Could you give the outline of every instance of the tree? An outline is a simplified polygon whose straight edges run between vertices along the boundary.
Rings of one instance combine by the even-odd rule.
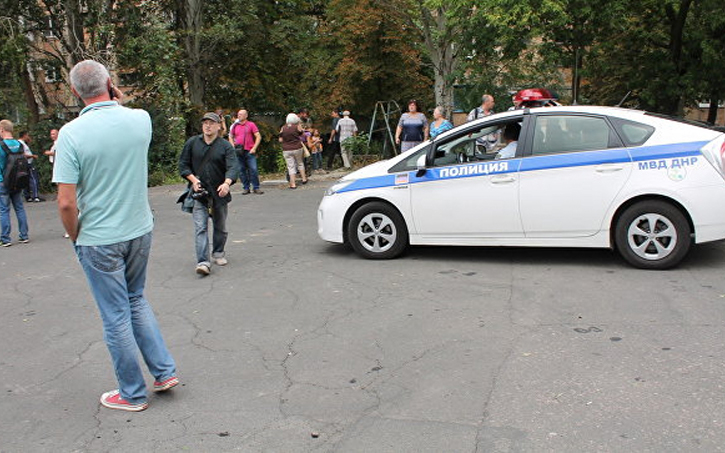
[[[718,86],[722,86],[722,67],[725,57],[722,52],[723,24],[721,2],[709,0],[696,1],[688,0],[622,0],[622,14],[612,18],[607,28],[592,46],[589,76],[591,82],[590,91],[592,99],[600,103],[616,103],[626,92],[632,92],[628,105],[672,115],[683,116],[685,108],[695,103],[698,98],[720,97]]]
[[[416,46],[417,32],[410,29],[398,11],[407,5],[405,1],[357,0],[331,0],[327,12],[327,21],[321,28],[320,54],[324,55],[324,49],[329,57],[323,59],[321,74],[330,74],[326,77],[320,77],[317,91],[326,114],[332,107],[343,106],[361,112],[373,112],[376,101],[389,100],[402,101],[423,95],[425,101],[430,101],[431,96],[424,96],[430,85],[430,79],[423,69],[421,55]]]

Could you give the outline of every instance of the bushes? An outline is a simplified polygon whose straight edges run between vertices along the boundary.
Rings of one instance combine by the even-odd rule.
[[[278,140],[279,129],[266,123],[260,122],[255,122],[259,129],[262,139],[257,153],[258,155],[257,160],[259,173],[277,173],[284,170],[285,165],[281,149],[281,145]]]
[[[368,143],[368,136],[364,133],[358,134],[360,135],[350,137],[346,139],[342,142],[348,149],[350,149],[353,155],[366,155],[370,154],[370,146]]]

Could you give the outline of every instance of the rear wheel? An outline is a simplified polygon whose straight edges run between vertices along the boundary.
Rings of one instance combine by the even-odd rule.
[[[684,215],[676,208],[670,204],[662,201],[651,200],[637,203],[626,209],[617,222],[615,234],[615,240],[618,251],[628,263],[636,267],[646,269],[666,269],[676,266],[687,254],[691,245],[691,229]]]
[[[352,248],[360,255],[369,259],[388,259],[397,257],[404,251],[408,243],[408,232],[404,220],[398,211],[389,205],[381,202],[372,202],[361,206],[353,214],[348,225],[347,237]]]

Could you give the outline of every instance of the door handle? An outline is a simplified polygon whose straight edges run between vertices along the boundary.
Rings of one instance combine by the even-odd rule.
[[[500,184],[511,183],[517,180],[516,179],[516,178],[512,176],[508,175],[505,175],[501,176],[493,176],[490,181],[494,184]]]
[[[598,165],[595,170],[596,172],[601,173],[610,173],[620,171],[624,169],[625,168],[621,165],[615,164],[601,164],[603,165]]]

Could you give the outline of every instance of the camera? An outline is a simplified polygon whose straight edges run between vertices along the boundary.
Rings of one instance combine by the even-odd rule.
[[[206,199],[208,197],[209,193],[206,189],[202,188],[200,191],[196,192],[192,191],[191,194],[191,198],[198,201],[202,201]]]

